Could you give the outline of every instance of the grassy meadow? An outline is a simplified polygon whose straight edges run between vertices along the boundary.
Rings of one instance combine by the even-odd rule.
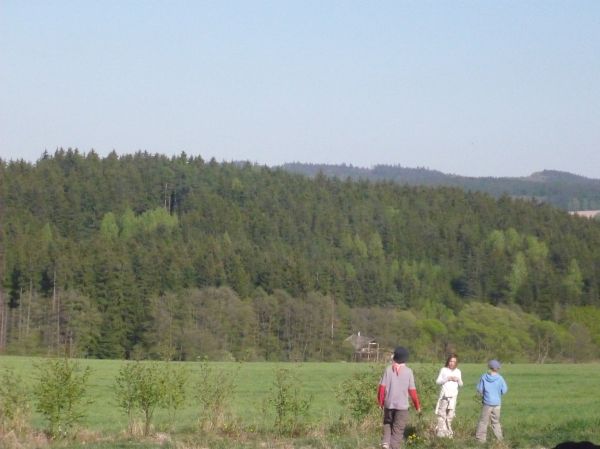
[[[200,364],[188,362],[184,364],[190,371],[187,405],[173,417],[161,410],[155,415],[152,438],[132,437],[127,434],[127,418],[116,405],[115,382],[122,361],[94,360],[79,360],[80,365],[92,368],[87,395],[94,401],[88,408],[82,431],[75,439],[52,442],[11,442],[15,448],[44,447],[109,449],[113,448],[156,448],[161,447],[179,449],[222,448],[379,448],[379,419],[354,424],[336,396],[340,384],[354,373],[373,369],[370,365],[347,363],[314,363],[292,364],[268,363],[209,363],[213,367],[234,378],[236,387],[231,402],[231,417],[219,429],[199,429],[198,418],[200,411],[194,404],[194,392]],[[509,386],[509,393],[503,398],[502,419],[505,443],[495,443],[490,431],[488,448],[548,448],[567,440],[600,442],[600,364],[553,365],[505,364],[501,371]],[[417,386],[424,402],[423,413],[420,418],[411,412],[411,431],[417,438],[405,445],[417,448],[431,447],[452,449],[476,446],[473,437],[480,407],[475,391],[475,384],[485,368],[485,364],[460,364],[465,385],[459,396],[454,441],[432,438],[429,428],[434,422],[433,408],[438,395],[433,383],[440,365],[411,364],[417,375]],[[275,412],[266,400],[273,388],[275,373],[278,368],[289,368],[301,380],[303,397],[312,398],[305,428],[295,436],[280,436],[274,429]],[[36,358],[2,356],[0,360],[0,369],[11,368],[29,385],[34,384]],[[43,418],[34,411],[30,421],[34,433],[44,428]],[[375,402],[377,381],[375,377],[371,395]],[[0,446],[10,447],[9,443],[0,441]],[[377,373],[383,369],[382,365],[376,368]]]

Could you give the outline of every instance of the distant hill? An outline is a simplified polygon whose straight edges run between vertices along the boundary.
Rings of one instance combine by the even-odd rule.
[[[516,198],[532,199],[550,204],[565,210],[581,210],[600,209],[600,180],[585,177],[566,172],[551,170],[545,170],[534,173],[527,177],[468,177],[442,173],[440,171],[423,168],[409,168],[396,165],[377,165],[372,168],[363,168],[345,164],[339,165],[292,163],[287,163],[280,167],[287,171],[312,177],[321,172],[328,177],[359,179],[374,181],[391,181],[401,184],[411,185],[459,187],[469,191],[476,191],[488,193],[496,197],[506,195]]]
[[[347,355],[345,339],[356,330],[376,338],[381,347],[392,347],[401,340],[414,350],[416,360],[440,359],[449,347],[460,347],[462,360],[485,360],[491,347],[505,361],[600,360],[600,223],[572,215],[549,205],[442,186],[410,186],[392,182],[350,181],[319,175],[314,178],[249,163],[221,163],[184,155],[170,157],[141,153],[119,156],[114,152],[103,158],[96,154],[60,149],[52,155],[45,153],[36,163],[0,161],[0,351],[18,354],[69,354],[103,358],[149,358],[294,361],[339,360]],[[527,186],[578,186],[589,182],[567,174],[544,172],[527,180],[515,180]],[[435,171],[401,169],[408,174],[460,180]],[[373,171],[382,180],[395,169],[380,166]],[[475,183],[503,181],[466,178]],[[372,171],[357,171],[355,177],[365,177]]]

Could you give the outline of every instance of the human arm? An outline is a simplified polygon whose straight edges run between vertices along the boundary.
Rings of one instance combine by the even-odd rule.
[[[436,380],[436,384],[439,385],[443,385],[447,380],[445,370],[443,367],[440,371],[438,376]]]
[[[419,397],[416,389],[413,372],[411,370],[409,380],[408,393],[417,412],[421,413],[421,409]]]
[[[414,389],[409,389],[408,392],[416,411],[420,413],[421,411],[420,401],[418,395],[416,388]]]
[[[462,385],[461,373],[459,369],[450,370],[449,368],[443,367],[440,372],[436,381],[436,385],[444,385],[446,382],[453,381],[457,382],[461,387]]]
[[[457,376],[457,380],[459,387],[461,387],[463,386],[462,375],[461,371],[458,369],[456,369]]]
[[[378,395],[377,399],[379,407],[382,408],[384,407],[385,397],[386,388],[385,385],[381,385],[381,383],[378,388]]]
[[[380,380],[378,388],[377,399],[378,404],[380,408],[384,407],[385,400],[387,387],[389,381],[387,375],[387,369],[383,374]]]
[[[483,396],[484,388],[483,376],[479,381],[476,388],[478,393]]]

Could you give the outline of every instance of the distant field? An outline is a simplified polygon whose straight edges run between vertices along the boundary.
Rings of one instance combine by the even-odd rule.
[[[503,400],[502,419],[507,444],[501,447],[528,448],[551,447],[559,442],[567,440],[587,440],[600,443],[600,364],[562,365],[542,365],[518,364],[503,366],[502,372],[509,385],[509,392]],[[223,369],[238,381],[232,410],[243,428],[267,429],[274,418],[264,404],[273,383],[275,369],[281,366],[295,370],[303,383],[306,394],[313,397],[309,420],[322,429],[330,429],[338,420],[343,411],[335,395],[336,387],[354,372],[369,369],[367,365],[344,363],[315,363],[293,364],[261,363],[212,363],[211,366]],[[116,405],[113,383],[122,361],[80,360],[81,365],[92,368],[88,395],[95,401],[88,411],[85,428],[104,436],[121,436],[128,423]],[[472,438],[479,411],[479,404],[475,398],[474,387],[485,366],[481,364],[461,364],[465,386],[459,397],[455,429],[458,436],[454,442],[440,441],[434,447],[447,448],[467,447],[473,444]],[[159,413],[156,418],[156,430],[170,432],[174,441],[180,439],[187,441],[195,437],[198,411],[194,406],[191,394],[199,364],[188,362],[184,365],[191,370],[190,400],[186,408],[179,413],[175,426],[169,427],[167,414]],[[375,431],[357,436],[351,442],[348,435],[314,438],[303,436],[288,441],[289,447],[355,447],[378,448],[379,436]],[[20,357],[0,357],[0,368],[10,367],[23,375],[27,383],[31,384],[35,375],[34,363],[40,359]],[[237,440],[239,436],[233,435],[228,443],[228,436],[219,436],[209,447],[279,447],[253,441]],[[121,442],[118,447],[157,447],[154,443],[143,444]],[[410,364],[418,371],[435,372],[439,367]],[[118,446],[106,443],[88,444],[84,447],[110,448]],[[425,419],[433,416],[433,404],[429,403],[424,411]],[[43,428],[41,416],[34,414],[33,425],[37,428]],[[424,382],[431,382],[435,379],[418,379],[418,386],[425,390]],[[74,443],[70,446],[61,443],[59,447],[80,447]],[[172,443],[173,448],[191,447]],[[375,397],[377,379],[373,386],[373,401]]]

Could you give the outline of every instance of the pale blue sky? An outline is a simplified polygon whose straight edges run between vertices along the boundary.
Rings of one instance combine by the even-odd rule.
[[[329,1],[94,1],[0,0],[0,158],[37,160],[45,149],[76,147],[85,152],[93,148],[103,156],[113,149],[122,154],[143,150],[167,154],[186,153],[219,160],[244,160],[271,165],[287,162],[344,163],[367,167],[377,164],[398,164],[472,176],[519,176],[543,169],[560,169],[600,179],[600,1]]]

